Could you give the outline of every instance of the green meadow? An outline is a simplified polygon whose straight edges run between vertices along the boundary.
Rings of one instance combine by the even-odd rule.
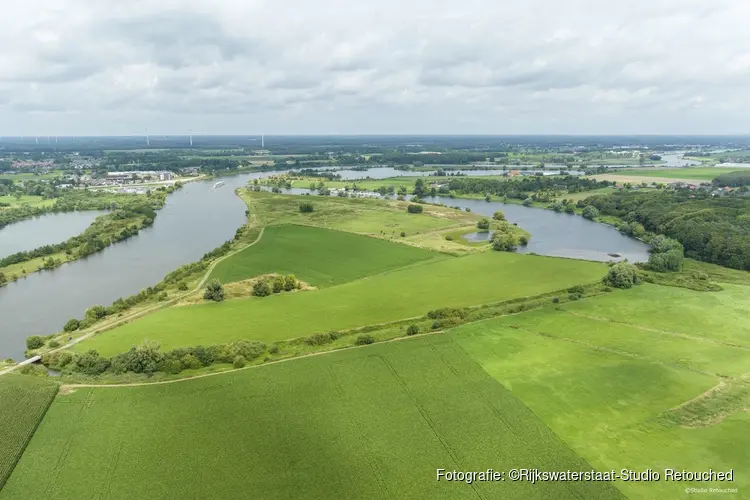
[[[8,478],[56,394],[58,387],[56,383],[43,379],[30,377],[9,375],[0,377],[0,490]]]
[[[217,344],[239,339],[248,339],[269,342],[307,336],[314,333],[380,323],[424,315],[430,310],[442,307],[459,307],[472,306],[537,295],[599,280],[606,272],[606,265],[592,262],[499,252],[488,252],[436,261],[426,261],[393,271],[325,289],[283,294],[260,298],[255,297],[171,308],[157,312],[112,330],[104,332],[76,345],[75,350],[97,349],[104,357],[120,353],[145,340],[158,341],[164,350],[176,347]]]
[[[257,243],[226,259],[218,264],[210,276],[224,283],[238,281],[269,273],[294,274],[297,278],[317,287],[330,286],[358,279],[429,259],[440,258],[440,254],[423,249],[341,231],[314,227],[291,225],[266,227],[262,237]]]
[[[643,177],[671,178],[678,179],[691,179],[709,181],[722,174],[737,171],[737,168],[723,168],[701,167],[683,167],[679,168],[645,168],[618,170],[615,174]]]
[[[0,206],[0,210],[7,208],[12,208],[27,205],[31,207],[38,207],[51,206],[56,201],[53,199],[45,199],[41,196],[23,195],[18,198],[14,196],[7,195],[5,196],[0,196],[0,204],[9,204],[9,207],[4,207]]]
[[[74,499],[85,498],[130,499],[134,498],[269,499],[399,498],[428,499],[618,499],[624,496],[608,482],[537,483],[504,481],[474,483],[437,481],[437,471],[508,470],[521,467],[545,470],[591,470],[592,466],[576,454],[520,401],[472,360],[455,340],[458,336],[437,335],[334,353],[173,384],[144,387],[77,389],[56,399],[5,489],[0,492],[0,500],[26,499],[32,490],[37,498]]]
[[[630,468],[641,471],[650,468],[662,473],[665,468],[697,471],[734,469],[734,483],[618,482],[614,484],[630,499],[685,498],[684,488],[738,488],[740,492],[750,489],[750,480],[744,472],[750,470],[750,435],[746,432],[750,417],[743,409],[750,406],[750,390],[746,381],[750,359],[750,349],[717,342],[713,328],[705,328],[710,321],[718,328],[739,328],[742,317],[737,317],[735,308],[742,293],[747,301],[750,291],[747,287],[730,287],[724,292],[701,292],[646,284],[634,289],[527,313],[461,326],[450,334],[483,368],[531,408],[554,432],[599,470]],[[697,312],[693,307],[703,300],[708,305]],[[658,330],[659,325],[671,327],[669,331]],[[695,322],[702,313],[704,322]],[[737,335],[747,332],[747,324]]]

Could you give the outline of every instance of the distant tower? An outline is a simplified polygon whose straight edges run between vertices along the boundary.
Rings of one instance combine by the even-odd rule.
[[[147,146],[150,146],[150,141],[147,129],[145,129],[146,141]]]
[[[190,146],[192,147],[193,145],[193,141],[192,132],[191,128],[189,132],[190,136]]]
[[[262,132],[261,137],[262,144],[261,145],[263,150],[264,148],[264,135]]]

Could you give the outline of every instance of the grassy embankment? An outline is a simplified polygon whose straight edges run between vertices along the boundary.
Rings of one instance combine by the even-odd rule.
[[[105,496],[110,499],[148,496],[155,499],[195,496],[202,498],[246,498],[249,492],[261,498],[422,498],[426,499],[497,498],[526,499],[623,498],[609,483],[517,483],[509,481],[467,483],[436,481],[436,470],[506,470],[520,466],[545,470],[591,470],[591,466],[577,456],[510,392],[481,369],[450,336],[435,336],[350,350],[175,384],[146,387],[81,389],[58,396],[6,488],[0,494],[2,500],[25,498],[31,487],[42,498],[68,499]]]
[[[465,307],[536,295],[583,283],[595,282],[605,274],[606,266],[598,263],[496,252],[426,262],[330,288],[261,298],[253,297],[228,301],[166,309],[87,340],[77,345],[76,350],[96,349],[107,356],[123,352],[147,339],[159,342],[164,350],[182,346],[207,345],[239,339],[247,339],[271,342],[324,332],[421,316],[430,310],[442,307]]]
[[[5,376],[0,378],[0,490],[10,475],[56,394],[58,387],[57,383],[47,380],[33,377],[17,376]]]

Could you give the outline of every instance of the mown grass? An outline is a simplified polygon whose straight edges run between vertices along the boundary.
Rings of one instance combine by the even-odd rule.
[[[528,313],[465,325],[450,331],[454,339],[495,378],[532,409],[554,432],[599,470],[630,468],[639,471],[650,468],[661,473],[666,468],[702,471],[735,469],[734,483],[616,482],[616,486],[631,499],[682,498],[686,487],[750,489],[750,480],[737,472],[750,470],[750,456],[745,451],[750,444],[750,436],[746,431],[750,416],[742,411],[750,400],[744,376],[750,365],[750,350],[715,342],[714,324],[719,330],[738,328],[747,333],[747,316],[736,316],[740,290],[701,292],[645,284],[631,291],[614,293]],[[654,330],[661,326],[676,330],[668,333]],[[718,384],[727,388],[711,392]]]
[[[54,204],[55,200],[53,199],[45,199],[41,196],[24,195],[19,198],[9,195],[4,196],[0,196],[0,204],[9,204],[9,207],[0,206],[0,210],[18,207],[18,206],[27,205],[34,207],[50,206]],[[0,178],[4,178],[1,175]]]
[[[41,378],[7,375],[0,377],[0,490],[10,475],[50,404],[57,393],[58,384]]]
[[[373,238],[335,230],[295,225],[267,226],[259,242],[219,263],[210,276],[224,283],[238,281],[270,273],[295,274],[297,278],[318,287],[330,286],[362,278],[369,275],[376,274],[424,260],[440,257],[437,253],[405,245],[401,245]]]
[[[270,500],[294,498],[387,498],[446,499],[481,498],[526,499],[623,498],[610,483],[562,482],[529,483],[508,481],[472,483],[436,481],[436,470],[506,470],[523,467],[545,470],[591,470],[591,466],[575,454],[527,408],[468,357],[450,337],[440,335],[361,348],[169,385],[144,387],[84,389],[57,398],[0,498],[28,498],[29,490],[37,493],[36,498],[76,499],[81,498],[206,498],[237,499],[251,496]]]
[[[214,344],[239,339],[250,339],[270,342],[300,337],[323,331],[343,329],[425,315],[427,311],[441,307],[461,307],[497,302],[518,297],[533,296],[579,284],[595,282],[605,274],[606,266],[600,263],[498,252],[494,251],[433,262],[427,261],[383,274],[321,290],[307,291],[261,298],[254,297],[201,305],[176,307],[160,311],[77,344],[76,350],[98,349],[101,354],[107,356],[122,352],[146,339],[159,342],[164,350],[176,347]]]

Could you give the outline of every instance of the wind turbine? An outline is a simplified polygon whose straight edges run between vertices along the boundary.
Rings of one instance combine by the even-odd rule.
[[[190,145],[191,147],[193,146],[193,142],[192,131],[190,128],[189,132],[190,136]]]

